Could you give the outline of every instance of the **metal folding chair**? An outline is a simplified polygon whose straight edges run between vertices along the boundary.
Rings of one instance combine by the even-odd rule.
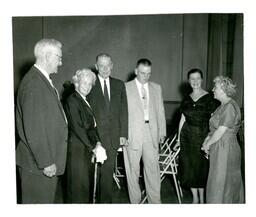
[[[176,143],[176,135],[174,135],[174,137],[170,140],[171,139],[167,138],[164,144],[160,146],[159,160],[160,174],[161,182],[165,179],[166,175],[172,175],[174,182],[175,187],[178,199],[178,202],[181,203],[181,197],[183,197],[182,190],[180,186],[179,182],[176,176],[177,174],[177,165],[178,167],[177,158],[180,151],[180,147],[178,147],[175,151],[173,148]],[[141,202],[142,203],[146,202],[147,196],[146,197],[145,195]],[[145,189],[144,192],[145,194]]]
[[[125,175],[124,168],[119,165],[118,162],[118,158],[119,154],[123,151],[121,147],[117,150],[117,156],[116,158],[115,167],[113,175],[114,180],[119,190],[120,188],[121,190],[120,179],[118,178],[122,178],[126,176]]]
[[[168,138],[167,138],[163,144],[160,144],[160,146],[159,155],[169,153],[172,151],[173,145],[176,140],[176,136],[177,138],[176,134],[175,134],[172,139]]]

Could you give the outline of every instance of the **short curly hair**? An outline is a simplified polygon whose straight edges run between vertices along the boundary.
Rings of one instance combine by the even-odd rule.
[[[43,57],[47,52],[52,51],[52,49],[60,48],[61,50],[62,46],[62,43],[54,39],[44,38],[40,40],[36,43],[36,44],[34,48],[34,55],[37,59],[39,58],[43,58]]]
[[[222,76],[218,76],[214,78],[213,82],[216,84],[216,83],[220,84],[220,85],[222,89],[226,94],[227,96],[232,97],[236,94],[236,84],[234,84],[234,83],[229,77],[225,76],[220,75]]]
[[[89,69],[87,68],[83,68],[85,69],[80,69],[76,71],[75,75],[72,77],[73,83],[75,86],[77,88],[79,84],[79,81],[83,79],[91,80],[93,85],[94,85],[96,80],[96,76],[94,72],[93,72]]]

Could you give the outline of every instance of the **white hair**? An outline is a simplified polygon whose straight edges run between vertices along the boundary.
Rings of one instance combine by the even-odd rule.
[[[73,83],[77,89],[78,85],[79,87],[79,82],[83,79],[90,80],[94,86],[96,80],[96,76],[94,72],[93,73],[90,69],[86,68],[83,68],[85,69],[80,69],[76,71],[75,75],[72,77]]]
[[[57,41],[58,40],[45,38],[37,42],[34,48],[34,57],[35,55],[36,59],[38,59],[42,58],[46,53],[53,50],[54,49],[60,48],[61,50],[62,46],[61,42]]]
[[[236,85],[234,83],[229,77],[220,75],[221,76],[216,76],[213,81],[215,84],[218,83],[220,84],[221,88],[226,94],[227,96],[232,97],[236,94]]]

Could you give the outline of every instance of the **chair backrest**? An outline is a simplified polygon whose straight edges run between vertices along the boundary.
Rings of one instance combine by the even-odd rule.
[[[167,138],[163,144],[161,146],[160,144],[159,155],[160,177],[161,181],[161,183],[164,179],[166,174],[171,174],[173,178],[178,199],[179,203],[181,203],[181,199],[180,196],[182,195],[182,191],[180,187],[179,182],[176,177],[177,171],[177,164],[176,159],[180,151],[180,147],[174,149],[174,145],[176,145],[176,139],[177,135],[176,134],[171,138]],[[143,203],[146,201],[147,197],[148,196],[145,196],[142,201],[141,203]]]
[[[161,145],[160,146],[160,154],[166,154],[171,152],[173,147],[176,143],[176,139],[177,135],[176,133],[172,138],[167,138],[163,144]]]
[[[176,174],[177,172],[177,164],[176,160],[180,151],[180,147],[174,150],[173,148],[176,143],[176,135],[173,135],[175,136],[171,139],[169,139],[170,142],[164,146],[160,152],[159,157],[159,161],[161,177],[165,174]]]

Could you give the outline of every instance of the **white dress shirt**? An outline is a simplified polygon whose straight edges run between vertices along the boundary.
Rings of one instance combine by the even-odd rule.
[[[40,70],[42,74],[46,77],[49,82],[54,89],[57,95],[59,100],[60,100],[59,94],[58,91],[53,84],[51,79],[49,75],[46,71],[46,70],[43,69],[39,66],[35,64],[34,65],[35,67]]]
[[[99,80],[100,81],[103,94],[104,94],[104,80],[106,80],[106,84],[108,92],[109,99],[110,101],[110,84],[109,77],[106,79],[102,78],[99,74],[98,76]]]
[[[33,65],[44,75],[51,85],[53,88],[54,86],[50,77],[46,70],[45,70],[36,64]]]
[[[135,78],[136,85],[139,93],[140,98],[142,102],[143,105],[143,97],[141,89],[142,89],[142,85],[145,88],[147,100],[147,105],[145,109],[144,107],[144,120],[147,121],[149,120],[149,109],[148,105],[149,101],[149,92],[148,83],[146,83],[143,85],[139,82],[137,78]]]

